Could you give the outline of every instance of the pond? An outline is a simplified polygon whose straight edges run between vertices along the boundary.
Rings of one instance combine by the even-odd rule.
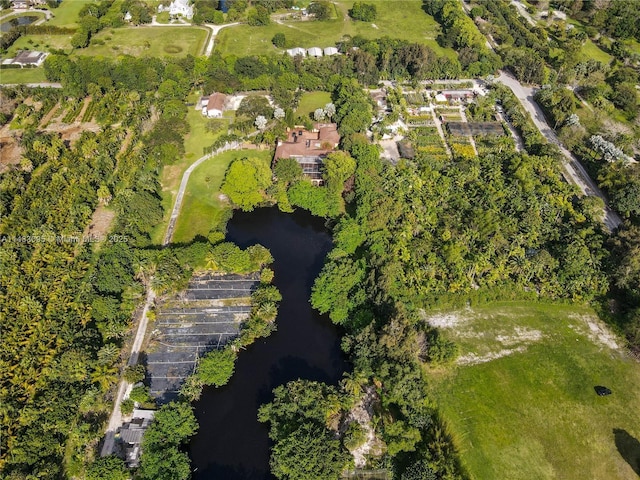
[[[245,351],[240,352],[234,374],[229,384],[221,388],[207,388],[199,401],[194,404],[196,416],[200,426],[198,434],[193,438],[190,447],[194,480],[223,479],[227,480],[268,479],[274,478],[269,472],[269,452],[268,425],[257,422],[257,410],[261,404],[272,401],[272,388],[300,378],[336,384],[349,367],[340,349],[340,332],[329,320],[312,309],[309,300],[312,285],[323,265],[325,257],[332,245],[331,237],[321,220],[301,211],[286,215],[273,207],[248,213],[236,212],[228,225],[227,239],[243,248],[258,243],[270,249],[275,261],[272,267],[275,273],[274,283],[283,296],[276,322],[278,330],[265,339],[260,339]]]
[[[41,17],[35,16],[21,16],[19,17],[15,17],[0,24],[0,32],[7,32],[15,26],[23,26],[28,25],[34,22]]]

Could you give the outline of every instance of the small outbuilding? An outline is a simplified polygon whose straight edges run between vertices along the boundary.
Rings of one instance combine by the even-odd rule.
[[[300,55],[304,57],[305,55],[306,57],[306,51],[305,49],[300,47],[295,47],[297,48],[288,49],[287,52],[291,57],[294,57]]]
[[[316,58],[321,57],[323,56],[323,52],[321,48],[317,47],[312,47],[307,50],[307,55],[310,57],[314,57]]]
[[[327,47],[323,49],[324,56],[331,56],[336,55],[339,53],[337,48],[335,47]]]

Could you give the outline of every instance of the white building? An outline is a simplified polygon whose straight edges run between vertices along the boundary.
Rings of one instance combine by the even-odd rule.
[[[289,49],[288,48],[287,53],[292,57],[298,56],[296,55],[306,56],[306,51],[304,48],[297,47],[295,48]]]
[[[327,47],[325,48],[324,49],[324,55],[326,56],[330,56],[337,55],[338,53],[338,49],[335,47]]]
[[[167,7],[164,7],[161,5],[158,6],[158,12],[161,13],[165,11],[168,11],[170,15],[181,15],[190,20],[193,16],[193,6],[189,4],[189,0],[173,0],[171,4]]]
[[[222,117],[225,107],[227,101],[227,97],[223,94],[218,92],[209,96],[208,98],[204,97],[200,100],[202,107],[202,113],[209,118],[218,118]]]
[[[312,47],[307,50],[307,55],[310,57],[317,57],[315,58],[321,57],[323,56],[323,52],[321,48],[317,47]]]

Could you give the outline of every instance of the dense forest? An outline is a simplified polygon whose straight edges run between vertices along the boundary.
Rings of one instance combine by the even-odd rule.
[[[369,467],[389,469],[401,480],[466,478],[444,425],[426,392],[425,366],[453,360],[457,349],[422,321],[421,308],[458,306],[507,299],[591,302],[601,306],[602,314],[626,333],[631,345],[640,348],[640,172],[624,160],[627,154],[607,138],[596,138],[600,126],[575,124],[576,101],[563,86],[551,85],[536,97],[569,146],[583,158],[627,223],[610,237],[599,222],[600,206],[562,181],[558,149],[546,143],[510,91],[496,85],[492,91],[525,141],[525,153],[496,138],[476,139],[480,156],[457,155],[446,161],[421,154],[394,167],[380,160],[379,150],[364,135],[373,117],[373,104],[363,88],[386,79],[412,81],[488,75],[504,64],[528,81],[574,78],[590,101],[609,102],[630,117],[638,109],[625,94],[638,77],[630,66],[572,62],[572,56],[553,57],[541,30],[526,28],[502,2],[485,2],[475,15],[490,20],[501,57],[488,50],[484,39],[456,0],[425,2],[425,8],[444,26],[439,42],[459,50],[459,61],[437,55],[428,46],[387,38],[372,40],[355,37],[338,45],[345,55],[305,61],[285,55],[165,60],[122,56],[119,60],[51,55],[44,64],[48,80],[63,82],[63,91],[4,89],[16,107],[0,120],[22,127],[23,161],[0,179],[0,306],[3,340],[0,349],[2,426],[0,468],[8,478],[129,478],[120,461],[110,457],[86,466],[93,458],[123,361],[120,355],[134,311],[149,284],[163,295],[183,288],[198,268],[244,271],[268,262],[268,251],[241,252],[222,242],[224,231],[216,231],[194,243],[157,250],[149,235],[162,218],[158,173],[184,153],[186,96],[194,88],[210,91],[268,90],[283,115],[255,137],[270,146],[288,125],[311,120],[292,117],[302,91],[326,90],[332,93],[332,115],[342,136],[341,150],[327,157],[323,187],[313,187],[295,162],[279,161],[273,172],[252,158],[236,160],[229,168],[222,189],[239,209],[274,203],[287,212],[301,207],[330,220],[336,242],[313,289],[312,305],[346,330],[343,345],[355,368],[337,387],[302,380],[279,387],[258,416],[271,427],[273,473],[280,478],[331,478],[352,465],[351,451],[361,446],[369,430],[383,447],[369,459]],[[190,408],[181,402],[163,408],[145,441],[141,478],[187,478],[190,468],[180,446],[197,430]],[[57,102],[77,102],[91,94],[98,132],[84,132],[75,143],[36,129],[41,119]],[[181,392],[186,400],[197,399],[204,385],[224,385],[233,372],[236,351],[231,347],[209,356]],[[235,348],[272,332],[279,293],[270,287],[268,270],[254,299],[254,312]],[[609,17],[584,3],[575,14],[594,19],[594,27],[621,40],[639,34],[625,21],[629,2],[620,2]],[[82,234],[97,207],[107,207],[116,213],[111,236],[100,246],[68,240]],[[255,117],[272,107],[247,100],[232,129],[240,135],[252,129]],[[75,33],[78,43],[108,24],[99,14],[107,1]],[[373,417],[363,424],[347,420],[354,407],[366,400],[373,404]],[[281,6],[276,0],[250,8],[256,17]],[[240,1],[227,2],[238,15],[249,7]],[[213,13],[197,1],[203,22]],[[124,2],[133,10],[141,2]]]
[[[2,364],[2,470],[13,479],[35,474],[41,478],[60,478],[81,474],[86,459],[91,457],[109,411],[108,394],[116,383],[122,362],[119,353],[133,313],[152,271],[157,270],[158,289],[163,281],[176,286],[176,270],[163,275],[173,265],[162,257],[177,257],[186,281],[197,262],[204,263],[206,249],[192,248],[160,253],[149,248],[151,228],[163,218],[157,176],[163,164],[174,161],[183,149],[184,124],[176,115],[169,98],[153,98],[154,85],[129,75],[129,84],[115,84],[106,76],[101,84],[82,84],[97,97],[93,113],[101,129],[94,133],[85,131],[76,142],[64,142],[58,134],[37,132],[39,119],[58,102],[69,103],[66,98],[82,99],[87,91],[65,81],[65,90],[3,90],[17,108],[5,119],[24,129],[20,140],[24,158],[19,166],[3,174],[0,190],[2,204],[0,294],[3,321]],[[116,214],[112,232],[98,249],[91,242],[82,242],[83,234],[96,207],[108,205]],[[160,82],[169,80],[175,72],[183,70],[173,63],[136,61]],[[87,70],[83,60],[66,64],[80,77]],[[108,63],[112,69],[126,71],[127,60]],[[39,109],[23,102],[27,96],[41,105]],[[187,112],[181,100],[179,112]]]

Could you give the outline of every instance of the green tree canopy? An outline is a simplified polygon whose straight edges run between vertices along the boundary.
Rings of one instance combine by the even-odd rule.
[[[222,192],[228,196],[231,201],[245,211],[251,211],[258,205],[266,199],[265,191],[272,183],[272,175],[269,167],[263,160],[256,158],[244,158],[235,161],[231,164],[225,176],[224,182],[222,186]]]
[[[236,354],[231,348],[223,348],[225,349],[214,350],[209,352],[200,359],[197,369],[197,377],[206,385],[213,385],[218,387],[227,384],[233,374],[235,366]]]

